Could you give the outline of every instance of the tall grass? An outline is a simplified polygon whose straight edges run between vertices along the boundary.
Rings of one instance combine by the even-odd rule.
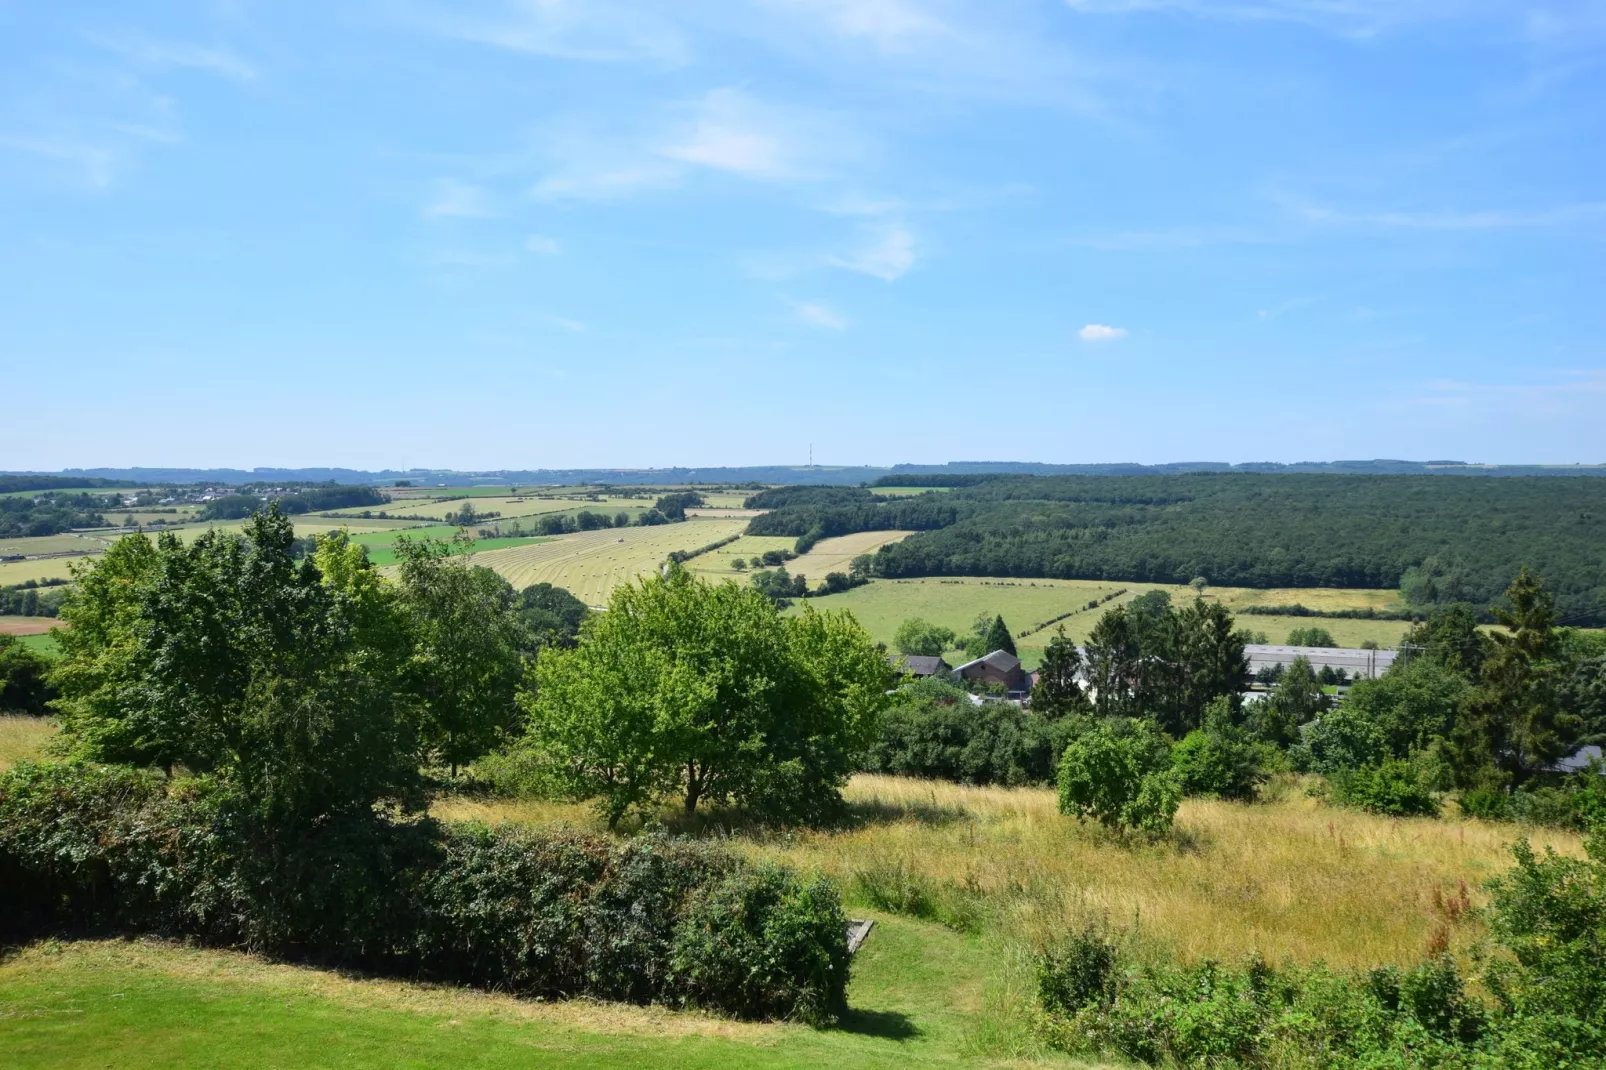
[[[1463,948],[1480,934],[1479,922],[1462,904],[1480,905],[1482,882],[1510,864],[1506,845],[1520,834],[1515,826],[1460,820],[1394,819],[1330,808],[1294,789],[1278,801],[1253,805],[1199,800],[1184,802],[1173,839],[1154,845],[1128,844],[1057,813],[1053,792],[1044,789],[976,787],[885,776],[858,776],[845,792],[856,818],[842,829],[798,832],[725,831],[741,849],[835,877],[851,903],[933,919],[963,932],[983,927],[1027,946],[1095,921],[1132,929],[1140,942],[1183,957],[1237,959],[1247,954],[1348,967],[1412,963],[1443,947]],[[549,803],[455,800],[436,808],[442,817],[590,825],[595,822],[586,808]],[[1582,853],[1579,836],[1554,830],[1535,830],[1532,838],[1571,855]]]
[[[0,772],[8,769],[18,761],[25,759],[35,759],[41,756],[46,745],[56,734],[55,722],[47,718],[19,715],[0,715]]]

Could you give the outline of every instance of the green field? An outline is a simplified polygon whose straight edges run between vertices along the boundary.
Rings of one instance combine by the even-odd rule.
[[[16,637],[22,646],[41,654],[48,656],[55,656],[59,651],[59,645],[55,636],[49,633],[25,635]]]
[[[999,1064],[965,1057],[993,1040],[981,1011],[999,986],[1004,962],[976,936],[962,936],[932,924],[872,915],[878,924],[854,962],[849,1016],[838,1029],[819,1031],[800,1025],[728,1021],[699,1014],[582,1001],[545,1003],[474,991],[357,977],[149,940],[46,942],[26,948],[0,965],[0,1059],[8,1068],[309,1067],[597,1068],[601,1067],[730,1068],[847,1067],[888,1068]],[[1053,1058],[1040,1066],[1087,1065]]]
[[[872,487],[871,489],[874,494],[885,497],[907,497],[921,494],[945,492],[953,488],[943,487],[892,487]]]
[[[796,539],[783,536],[751,536],[743,535],[734,542],[692,559],[686,563],[688,569],[712,581],[732,578],[744,583],[751,569],[738,573],[730,564],[739,557],[748,563],[768,551],[790,550],[796,544]]]
[[[554,499],[529,496],[514,497],[477,495],[470,498],[455,498],[436,501],[393,502],[387,507],[378,507],[388,512],[403,513],[409,516],[443,519],[450,513],[460,513],[470,502],[477,513],[498,512],[502,520],[555,513],[574,512],[585,509],[610,515],[621,510],[642,510],[651,505],[651,501],[611,497],[592,502],[583,496],[573,496]],[[356,510],[333,511],[330,515],[349,515]]]
[[[659,568],[671,551],[694,549],[741,532],[747,521],[739,519],[698,518],[675,524],[600,530],[556,537],[540,544],[476,553],[473,560],[496,570],[518,588],[545,581],[565,588],[590,606],[603,606],[613,588]]]
[[[15,537],[0,539],[0,557],[19,555],[35,555],[65,553],[99,552],[107,548],[116,536],[108,537],[87,533],[63,533],[54,535],[34,537]]]
[[[1194,598],[1191,587],[1099,581],[956,577],[881,580],[812,602],[819,609],[850,609],[876,640],[889,644],[901,622],[915,616],[965,634],[979,614],[1001,614],[1014,634],[1069,611],[1078,610],[1062,622],[1068,637],[1083,643],[1108,605],[1093,610],[1081,609],[1091,600],[1124,589],[1128,592],[1110,606],[1156,588],[1168,591],[1176,603]],[[1398,596],[1392,591],[1317,589],[1265,591],[1245,588],[1208,588],[1206,600],[1218,600],[1230,608],[1243,604],[1273,605],[1300,602],[1312,608],[1383,608]],[[1390,621],[1239,615],[1239,627],[1267,633],[1269,641],[1282,642],[1291,628],[1316,625],[1328,628],[1338,642],[1352,646],[1370,638],[1382,645],[1394,645],[1409,626],[1405,621]],[[1033,668],[1058,625],[1015,640],[1023,661]]]

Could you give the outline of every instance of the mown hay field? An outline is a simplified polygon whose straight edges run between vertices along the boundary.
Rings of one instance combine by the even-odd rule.
[[[788,563],[787,568],[794,574],[803,574],[816,583],[830,572],[847,573],[853,559],[864,554],[872,554],[882,546],[900,541],[913,533],[904,531],[871,531],[840,536],[821,540],[805,554]]]
[[[1453,949],[1462,950],[1482,935],[1476,919],[1443,904],[1483,904],[1482,882],[1510,866],[1509,844],[1522,834],[1576,857],[1583,849],[1573,833],[1459,819],[1394,819],[1330,807],[1305,795],[1298,780],[1283,780],[1278,801],[1248,804],[1192,799],[1183,802],[1174,839],[1153,845],[1129,844],[1058,813],[1054,792],[1041,788],[975,787],[898,777],[859,775],[845,792],[856,819],[847,829],[791,831],[783,835],[736,833],[731,840],[745,851],[832,876],[851,902],[865,903],[865,887],[902,889],[952,918],[968,919],[1027,948],[1093,922],[1130,930],[1140,943],[1192,960],[1207,956],[1236,962],[1249,954],[1350,967],[1419,962],[1437,932],[1446,934]],[[438,802],[434,811],[443,818],[598,827],[592,810],[564,803],[482,801],[457,798]]]
[[[750,536],[744,534],[734,542],[689,560],[686,564],[688,569],[713,582],[725,579],[734,579],[745,582],[753,567],[758,567],[753,562],[765,552],[791,550],[797,539],[786,536]],[[738,573],[732,566],[732,562],[740,557],[749,567]]]
[[[85,533],[62,533],[54,535],[31,537],[11,537],[0,539],[0,556],[97,552],[105,550],[117,536]]]
[[[55,618],[31,616],[0,615],[0,635],[22,636],[44,634],[59,623]]]
[[[544,581],[564,588],[589,605],[604,606],[613,588],[657,570],[672,551],[689,551],[741,532],[747,521],[739,519],[693,519],[682,523],[591,531],[556,537],[542,543],[473,554],[473,563],[494,569],[518,589]]]
[[[586,509],[610,515],[622,509],[642,509],[653,504],[650,500],[610,497],[603,497],[597,502],[580,495],[558,498],[545,498],[530,496],[476,496],[438,501],[392,502],[389,507],[381,506],[388,512],[404,513],[409,516],[443,519],[450,513],[459,513],[471,503],[476,513],[498,512],[503,520]]]

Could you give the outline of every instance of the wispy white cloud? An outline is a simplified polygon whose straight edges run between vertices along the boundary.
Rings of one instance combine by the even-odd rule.
[[[490,218],[496,214],[491,198],[483,188],[455,180],[443,180],[437,183],[431,197],[423,207],[423,215],[430,219],[453,218]]]
[[[257,80],[259,73],[256,67],[229,48],[221,46],[206,46],[157,39],[140,34],[121,33],[94,36],[90,39],[101,47],[147,69],[192,69],[243,83]]]
[[[659,150],[662,156],[682,162],[757,178],[786,178],[799,176],[802,166],[796,155],[797,145],[787,138],[783,124],[776,124],[774,112],[768,112],[748,95],[734,89],[720,89],[709,93],[700,105],[697,116],[683,137]]]
[[[1128,332],[1125,328],[1093,323],[1090,323],[1082,327],[1078,332],[1079,337],[1084,341],[1094,343],[1116,341],[1127,336]]]
[[[837,312],[820,302],[801,302],[794,306],[797,315],[805,323],[814,327],[836,331],[843,331],[848,325],[847,320]]]
[[[1296,209],[1303,218],[1316,224],[1363,226],[1383,228],[1434,231],[1466,231],[1564,227],[1606,220],[1606,201],[1572,203],[1529,209],[1353,212],[1306,204]]]
[[[110,145],[34,137],[0,137],[0,149],[27,154],[48,162],[66,166],[88,187],[94,189],[105,189],[113,183],[121,164],[121,153]]]
[[[573,333],[586,333],[588,328],[585,323],[573,319],[557,316],[551,316],[551,322],[555,325]]]
[[[927,7],[912,0],[767,0],[768,6],[793,12],[819,21],[841,36],[867,40],[880,50],[888,52],[906,52],[928,45],[934,38],[953,38],[956,32]]]
[[[832,257],[829,262],[835,266],[870,275],[888,281],[894,281],[907,272],[916,262],[917,256],[915,237],[903,226],[891,226],[883,231],[868,244],[848,255]]]
[[[531,234],[525,240],[524,247],[527,251],[540,255],[558,255],[561,251],[561,245],[555,239],[539,234]]]
[[[683,34],[652,5],[628,5],[599,0],[481,0],[469,3],[409,5],[398,9],[402,17],[427,33],[512,51],[576,61],[612,63],[637,61],[670,68],[688,62],[690,51]]]

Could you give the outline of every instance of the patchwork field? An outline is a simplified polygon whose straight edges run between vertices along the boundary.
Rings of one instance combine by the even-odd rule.
[[[554,499],[529,496],[509,497],[476,496],[466,498],[457,498],[439,501],[393,502],[388,506],[377,507],[386,511],[442,519],[449,513],[459,513],[470,503],[477,513],[498,512],[503,520],[586,509],[611,515],[619,510],[644,509],[652,504],[650,500],[606,497],[594,502],[581,495]],[[330,514],[341,515],[353,512],[348,510]]]
[[[913,533],[902,531],[873,531],[823,539],[808,552],[787,564],[788,570],[794,574],[802,574],[815,583],[831,572],[847,573],[852,560],[860,555],[873,553],[881,546],[900,541]]]
[[[876,640],[890,644],[901,622],[915,616],[965,634],[979,614],[1001,614],[1014,634],[1074,609],[1073,615],[1051,627],[1015,640],[1023,661],[1032,668],[1061,624],[1071,639],[1082,643],[1108,605],[1085,610],[1088,601],[1125,589],[1126,593],[1109,606],[1154,589],[1168,590],[1175,603],[1193,599],[1194,593],[1190,587],[1108,581],[958,577],[882,580],[813,602],[817,609],[850,609]],[[1242,604],[1285,604],[1298,602],[1314,608],[1382,607],[1398,596],[1392,591],[1309,589],[1266,591],[1242,588],[1207,588],[1205,599],[1220,601],[1230,609]],[[1328,628],[1338,643],[1354,646],[1369,638],[1384,646],[1396,643],[1408,627],[1407,622],[1247,615],[1238,617],[1239,627],[1266,633],[1269,641],[1282,642],[1291,628],[1317,625]]]
[[[27,616],[0,615],[0,635],[25,636],[43,634],[59,623],[55,618]]]
[[[493,568],[517,588],[545,581],[565,588],[590,606],[603,606],[613,588],[658,568],[672,551],[694,549],[741,532],[747,521],[739,519],[694,519],[683,523],[592,531],[556,537],[539,544],[475,553],[473,562]]]
[[[104,550],[116,536],[106,537],[94,534],[72,533],[64,533],[55,535],[35,537],[16,537],[0,539],[0,558],[23,554],[28,556],[48,554],[98,552]]]
[[[30,580],[65,579],[70,578],[73,564],[93,560],[93,556],[75,555],[71,556],[32,560],[0,561],[0,587],[24,583]]]
[[[790,550],[796,543],[795,538],[783,536],[751,536],[743,535],[734,542],[686,562],[686,568],[708,580],[735,579],[745,583],[751,568],[738,573],[732,566],[732,562],[739,558],[750,563],[756,558],[769,551]]]

